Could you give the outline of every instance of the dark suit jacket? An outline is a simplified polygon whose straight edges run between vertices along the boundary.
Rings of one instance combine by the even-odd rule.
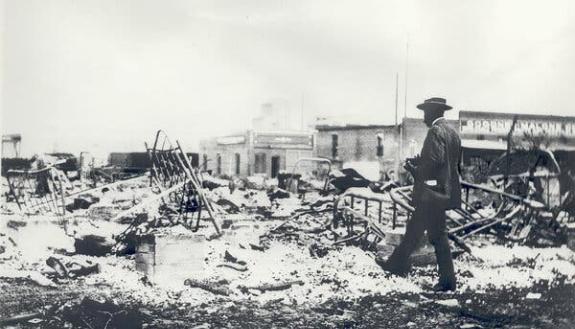
[[[446,193],[449,196],[448,209],[457,208],[461,206],[461,189],[459,173],[459,163],[461,156],[461,141],[456,130],[448,124],[444,118],[440,119],[429,129],[421,151],[421,157],[417,165],[413,197],[414,204],[417,206],[421,195],[422,184],[428,181],[436,180],[437,184],[433,189]]]

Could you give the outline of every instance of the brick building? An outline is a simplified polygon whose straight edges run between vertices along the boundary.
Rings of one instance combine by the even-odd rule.
[[[403,118],[400,128],[393,125],[327,124],[316,124],[316,139],[315,152],[316,156],[328,158],[338,165],[343,167],[347,163],[359,162],[372,163],[379,167],[381,171],[386,172],[394,168],[400,145],[398,137],[401,129],[401,147],[402,151],[399,155],[400,160],[414,156],[419,153],[428,129],[421,118]],[[448,120],[450,124],[459,130],[459,120]]]
[[[407,157],[412,157],[419,154],[428,130],[429,129],[424,123],[422,118],[404,118],[402,121],[402,130],[403,144],[402,149],[403,151],[400,158],[403,159]],[[457,130],[461,129],[459,120],[453,120],[447,119],[448,124]]]
[[[241,134],[211,139],[201,142],[202,154],[199,160],[200,167],[220,174],[244,176],[258,174],[274,178],[280,170],[292,170],[298,158],[316,156],[330,159],[337,168],[352,163],[362,165],[368,164],[381,172],[387,172],[395,168],[396,158],[402,161],[419,153],[428,130],[421,118],[403,118],[399,128],[392,124],[368,124],[350,123],[351,119],[340,122],[319,121],[315,127],[315,136],[311,132],[249,130]],[[506,139],[515,115],[506,113],[459,111],[459,120],[448,120],[449,124],[459,131],[462,139],[463,165],[475,165],[478,159],[484,162],[499,157],[506,148]],[[514,136],[520,136],[528,132],[537,135],[545,134],[550,142],[549,146],[560,162],[575,164],[575,117],[564,117],[533,115],[517,115],[518,119]],[[283,112],[264,104],[262,117],[257,118],[254,127],[267,126],[275,127],[282,124]],[[401,154],[397,153],[401,147]]]
[[[334,163],[340,166],[348,162],[377,162],[381,164],[394,162],[397,149],[397,127],[390,125],[316,125],[315,154],[319,157],[329,158]]]

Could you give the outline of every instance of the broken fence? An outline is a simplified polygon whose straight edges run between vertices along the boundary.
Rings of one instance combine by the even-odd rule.
[[[170,214],[170,225],[182,224],[186,228],[196,231],[200,228],[201,220],[208,220],[213,226],[217,235],[221,234],[214,209],[210,201],[204,193],[201,180],[178,142],[173,144],[164,131],[160,130],[156,133],[156,137],[152,147],[146,147],[152,163],[150,177],[152,186],[159,190],[158,194],[143,201],[139,204],[115,216],[113,220],[118,220],[139,212],[152,210]],[[138,231],[138,227],[142,222],[134,219],[131,224],[116,240],[120,241]],[[147,229],[153,227],[156,222],[149,218]],[[204,217],[204,211],[208,214]],[[195,214],[196,220],[193,224]]]
[[[9,194],[18,207],[24,214],[43,213],[47,212],[62,216],[66,214],[65,201],[65,186],[68,182],[63,173],[54,166],[48,166],[48,167],[36,170],[10,170],[7,174],[7,178],[9,189]]]
[[[563,241],[560,226],[552,213],[546,210],[543,204],[534,200],[524,198],[485,186],[469,183],[461,182],[466,196],[462,202],[462,206],[447,212],[448,236],[457,244],[462,246],[463,240],[479,233],[491,232],[506,240],[522,243],[541,244],[541,238],[546,239],[548,244],[559,244]],[[396,208],[406,212],[409,218],[414,209],[411,203],[411,196],[412,186],[405,186],[391,190],[390,195],[394,205],[394,217],[397,212]],[[469,203],[469,190],[476,190],[488,195],[497,201],[494,205],[482,210],[477,209]]]

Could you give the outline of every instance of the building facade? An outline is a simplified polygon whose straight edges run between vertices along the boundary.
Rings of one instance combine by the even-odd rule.
[[[397,142],[398,128],[394,126],[384,125],[316,125],[315,152],[316,156],[330,159],[335,164],[340,166],[349,162],[377,162],[381,164],[394,162],[398,146]]]
[[[507,149],[507,138],[515,117],[517,119],[512,136],[515,142],[521,144],[534,143],[541,142],[541,146],[552,151],[561,160],[566,157],[572,161],[575,148],[575,117],[522,114],[468,111],[459,111],[459,120],[447,120],[461,134],[464,164],[468,164],[478,157],[488,160],[498,157]],[[371,125],[321,124],[316,126],[316,147],[315,154],[320,157],[326,157],[337,163],[356,162],[379,162],[384,165],[395,161],[397,156],[400,160],[417,155],[420,151],[428,129],[421,118],[403,118],[400,129],[390,125]],[[401,133],[401,139],[397,138]]]
[[[478,168],[480,172],[486,172],[492,162],[504,154],[507,149],[508,136],[511,136],[513,147],[529,148],[538,147],[551,151],[562,170],[575,167],[575,117],[525,114],[517,114],[493,112],[465,111],[460,111],[459,116],[463,155],[462,159],[465,166],[472,166]]]
[[[401,125],[402,125],[401,130],[402,135],[401,144],[401,151],[400,159],[404,159],[409,157],[413,157],[419,154],[426,136],[429,128],[427,127],[422,118],[403,118]],[[448,124],[452,126],[454,129],[459,130],[459,120],[451,120],[447,119]]]
[[[330,159],[336,167],[345,167],[347,162],[360,166],[367,163],[378,169],[382,175],[396,169],[396,165],[405,159],[419,154],[428,129],[421,118],[404,118],[399,126],[391,125],[332,123],[316,123],[315,133],[294,131],[290,132],[249,130],[241,134],[210,139],[201,143],[200,167],[218,174],[244,176],[256,174],[274,178],[280,170],[291,171],[299,158],[316,156]],[[544,138],[547,143],[546,148],[551,149],[561,163],[570,163],[575,165],[575,117],[561,117],[551,116],[468,111],[459,111],[459,120],[447,120],[459,132],[462,139],[462,155],[463,165],[480,165],[486,168],[492,160],[500,156],[506,149],[508,135],[515,117],[517,117],[513,135],[515,139],[521,140],[521,136],[528,135]]]
[[[312,156],[314,144],[312,133],[304,132],[262,132],[249,130],[242,134],[215,138],[207,140],[201,142],[200,166],[203,170],[210,171],[215,175],[242,176],[258,175],[275,178],[280,171],[292,171],[298,159]]]
[[[518,114],[491,112],[465,111],[459,111],[460,131],[463,140],[484,140],[497,142],[506,144],[508,135],[513,125],[514,120],[516,120],[512,136],[527,139],[532,137],[539,138],[544,142],[549,144],[545,146],[552,150],[558,150],[575,149],[575,117],[523,114]]]
[[[419,153],[428,129],[421,118],[404,118],[399,126],[391,125],[327,124],[316,125],[316,145],[315,152],[316,156],[328,158],[337,165],[345,167],[347,163],[373,163],[383,174],[395,169],[397,160],[401,161],[408,157],[413,157]],[[459,120],[448,120],[450,124],[459,130]]]
[[[20,158],[20,147],[22,138],[20,134],[7,134],[2,136],[2,146],[1,148],[2,158]]]

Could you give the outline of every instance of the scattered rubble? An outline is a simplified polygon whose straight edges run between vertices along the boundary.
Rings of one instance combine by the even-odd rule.
[[[97,262],[95,264],[90,261],[86,261],[83,265],[78,262],[74,261],[68,261],[64,265],[60,259],[59,259],[52,256],[46,259],[46,264],[54,270],[56,274],[51,274],[57,279],[71,279],[100,272],[100,266]]]
[[[433,249],[425,245],[413,256],[420,258],[407,279],[389,275],[377,265],[376,258],[386,256],[398,243],[411,212],[410,187],[370,181],[352,169],[332,171],[326,187],[301,174],[285,174],[276,182],[255,176],[244,179],[226,179],[202,173],[189,165],[179,143],[171,144],[163,132],[159,132],[153,147],[149,148],[152,159],[152,172],[148,175],[81,191],[65,190],[63,203],[52,199],[67,212],[36,211],[23,218],[15,201],[4,204],[0,231],[0,289],[15,290],[15,282],[29,288],[30,297],[60,291],[64,295],[43,309],[33,305],[21,310],[9,306],[0,312],[1,324],[40,324],[45,327],[110,328],[140,327],[145,323],[148,327],[179,326],[192,317],[197,325],[202,321],[212,321],[223,312],[228,319],[235,319],[234,311],[259,310],[253,316],[263,325],[280,312],[292,320],[285,325],[295,326],[297,313],[314,326],[354,326],[362,316],[382,313],[390,307],[411,316],[411,323],[389,314],[387,320],[398,326],[427,327],[456,325],[462,328],[489,326],[488,315],[512,312],[502,304],[489,313],[479,299],[487,300],[511,291],[515,303],[544,303],[560,286],[570,293],[575,283],[575,255],[573,251],[573,222],[535,200],[482,185],[463,183],[471,193],[460,209],[449,212],[448,222],[460,291],[450,295],[435,296],[425,291],[436,279]],[[426,324],[422,317],[433,313],[437,322]],[[12,200],[23,195],[13,186]],[[4,300],[14,302],[14,295],[5,295]],[[464,317],[460,322],[452,319],[458,316]],[[29,241],[32,234],[39,241]],[[205,313],[191,315],[192,310]]]

